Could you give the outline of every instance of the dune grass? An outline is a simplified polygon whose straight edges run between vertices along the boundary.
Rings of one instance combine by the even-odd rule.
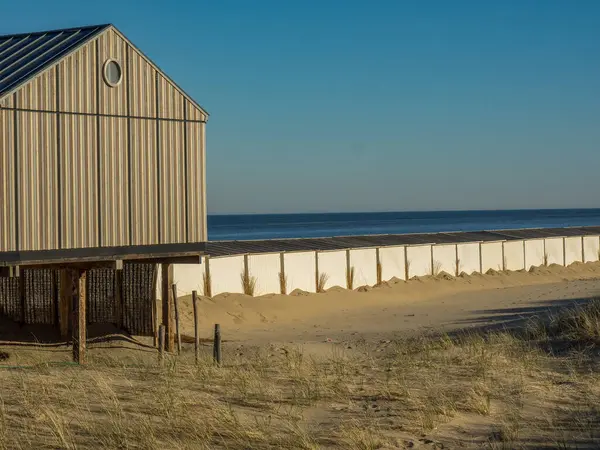
[[[256,284],[257,280],[256,277],[250,275],[250,274],[247,270],[241,271],[240,277],[243,293],[250,296],[254,296],[256,288]]]
[[[329,448],[367,449],[412,447],[427,448],[481,447],[490,448],[597,448],[600,444],[600,382],[598,350],[600,339],[600,302],[592,302],[550,317],[534,319],[520,332],[466,332],[453,335],[419,335],[412,337],[368,341],[363,339],[341,345],[330,344],[322,354],[312,354],[297,346],[254,348],[224,343],[224,365],[216,368],[210,357],[210,347],[206,347],[199,364],[194,363],[193,350],[186,346],[181,356],[168,355],[163,368],[158,366],[155,353],[132,349],[91,347],[88,367],[48,365],[48,358],[69,355],[19,348],[2,349],[35,367],[26,369],[0,370],[0,449],[50,448],[73,449],[219,449],[306,449]]]

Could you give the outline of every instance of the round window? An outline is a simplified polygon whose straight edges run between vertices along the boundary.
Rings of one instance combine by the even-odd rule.
[[[120,66],[118,62],[114,60],[110,59],[105,62],[104,67],[104,79],[107,84],[112,87],[117,86],[121,82],[122,78],[122,71]]]

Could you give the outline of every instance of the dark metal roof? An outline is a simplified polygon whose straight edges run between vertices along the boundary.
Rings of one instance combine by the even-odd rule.
[[[600,235],[600,227],[573,227],[565,228],[524,229],[484,231],[383,235],[346,236],[342,237],[253,240],[241,241],[208,241],[206,253],[214,257],[235,255],[303,251],[321,251],[392,246],[428,244],[451,244],[471,242],[488,242],[575,236]]]
[[[0,36],[0,98],[14,89],[37,75],[55,63],[70,52],[96,36],[111,25],[103,25],[21,34],[17,34]]]

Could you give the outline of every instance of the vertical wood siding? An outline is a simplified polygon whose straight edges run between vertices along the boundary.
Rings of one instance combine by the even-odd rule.
[[[60,62],[57,66],[33,79],[16,93],[3,99],[0,106],[46,112],[18,111],[18,161],[14,161],[14,110],[0,110],[0,251],[56,249],[194,242],[206,241],[205,165],[205,114],[199,109],[134,48],[115,31],[109,30]],[[123,80],[117,87],[105,84],[102,71],[107,59],[114,59],[121,65]]]
[[[155,83],[156,72],[154,68],[144,60],[145,59],[130,47],[129,52],[129,59],[128,63],[129,67],[130,82],[128,86],[129,90],[130,104],[130,115],[138,117],[156,117],[156,81]]]
[[[98,59],[99,63],[98,72],[99,79],[100,111],[101,114],[119,115],[127,115],[127,86],[129,82],[127,74],[126,47],[126,42],[111,29],[98,38]],[[109,59],[113,59],[117,61],[121,67],[123,77],[121,82],[117,87],[112,87],[104,82],[103,73],[104,64]]]
[[[56,148],[56,114],[50,113],[24,112],[18,112],[17,117],[19,125],[18,143],[19,165],[18,179],[19,193],[19,250],[40,250],[58,247],[58,198]]]
[[[183,133],[184,127],[182,122],[160,121],[160,128],[160,199],[159,212],[161,219],[161,243],[171,243],[186,242],[185,218],[185,198],[184,145]]]
[[[0,251],[16,251],[15,218],[15,195],[14,191],[15,185],[14,172],[15,174],[14,155],[14,112],[11,110],[0,110]],[[6,104],[8,107],[8,100]]]
[[[127,118],[100,117],[100,178],[99,182],[100,190],[101,246],[118,246],[129,245],[129,203],[128,192],[129,180]]]
[[[17,94],[17,102],[20,108],[45,111],[56,111],[56,78],[54,69],[40,75],[24,86]]]
[[[131,142],[131,187],[132,195],[131,204],[133,221],[132,222],[132,245],[141,245],[154,244],[158,242],[158,207],[157,184],[156,125],[156,120],[131,119],[131,133],[134,138]]]
[[[187,142],[188,146],[187,155],[187,180],[188,202],[188,242],[194,242],[204,241],[205,237],[203,231],[203,187],[204,183],[202,165],[202,158],[203,124],[199,122],[190,122],[186,124],[187,130]]]
[[[61,194],[62,240],[63,248],[82,248],[99,246],[98,225],[97,164],[97,145],[96,118],[92,116],[61,115]]]
[[[184,109],[185,97],[178,92],[164,77],[159,76],[159,84],[158,88],[159,102],[159,109],[158,113],[160,118],[183,119],[184,117]]]
[[[97,102],[96,85],[99,74],[96,59],[96,45],[92,42],[77,51],[60,62],[58,66],[59,88],[59,105],[60,111],[69,112],[96,113],[97,109]]]

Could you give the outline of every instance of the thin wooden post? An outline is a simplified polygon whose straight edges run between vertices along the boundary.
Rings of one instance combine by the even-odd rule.
[[[123,270],[118,268],[115,272],[114,294],[114,298],[115,302],[114,305],[115,317],[115,321],[117,326],[121,331],[124,327],[123,306]]]
[[[193,291],[192,294],[193,307],[194,319],[194,326],[195,348],[195,363],[198,364],[199,360],[199,349],[200,345],[199,338],[199,313],[197,304],[198,300],[197,291]]]
[[[158,347],[158,328],[157,319],[158,321],[157,314],[157,287],[158,269],[158,265],[154,265],[152,284],[152,310],[151,308],[152,317],[153,343],[154,347]]]
[[[175,324],[177,344],[177,351],[179,355],[181,352],[181,339],[179,321],[179,313],[178,302],[177,289],[175,284],[172,284],[171,288],[172,288],[173,301],[174,305],[175,319]]]
[[[73,289],[73,283],[72,276],[73,272],[67,269],[60,269],[60,281],[59,304],[59,326],[61,339],[68,340],[69,324],[69,319],[71,316],[71,309],[73,301],[72,299],[74,294]]]
[[[215,323],[214,337],[213,356],[215,361],[219,366],[221,363],[221,336],[220,325]]]
[[[163,366],[164,362],[165,340],[165,325],[161,324],[158,329],[158,347],[159,353],[158,351],[159,365]]]
[[[82,365],[86,363],[86,341],[87,335],[86,324],[86,281],[87,275],[86,271],[80,271],[77,277],[73,277],[74,282],[73,297],[73,360]]]
[[[161,279],[162,287],[162,323],[165,327],[165,347],[167,352],[173,352],[175,347],[175,333],[173,303],[173,298],[171,288],[172,283],[173,285],[173,268],[171,264],[162,264],[162,281]]]

